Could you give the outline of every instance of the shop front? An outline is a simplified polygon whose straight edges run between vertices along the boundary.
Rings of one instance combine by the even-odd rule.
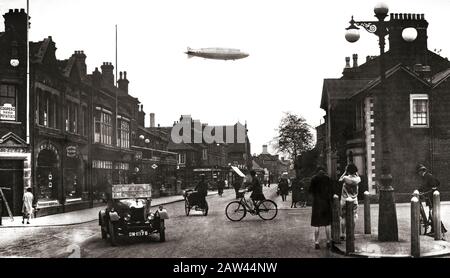
[[[128,150],[105,149],[97,145],[93,150],[92,169],[92,193],[94,205],[102,204],[106,203],[111,194],[112,184],[127,184],[135,181],[135,170],[132,164],[132,152]]]
[[[47,140],[41,143],[37,149],[36,155],[35,172],[35,198],[37,201],[37,216],[42,216],[46,215],[71,211],[90,207],[90,196],[88,184],[87,153],[87,148],[82,145],[71,143],[62,146],[56,142]]]
[[[9,133],[1,137],[0,138],[0,186],[2,189],[4,196],[12,214],[16,216],[21,215],[23,192],[24,194],[24,188],[31,185],[30,179],[31,169],[31,157],[29,149],[24,141],[19,137],[10,131]],[[3,216],[8,216],[8,211],[3,203],[4,208],[2,212]]]

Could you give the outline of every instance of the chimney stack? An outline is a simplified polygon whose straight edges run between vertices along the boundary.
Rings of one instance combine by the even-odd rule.
[[[24,9],[9,9],[9,12],[3,15],[4,19],[5,28],[5,32],[13,32],[19,34],[21,38],[25,41],[26,40],[27,30],[27,14],[26,14]]]
[[[99,70],[98,71],[98,67],[96,67],[92,74],[92,84],[96,87],[98,88],[101,87],[101,82],[102,76]]]
[[[120,89],[124,92],[128,94],[128,87],[129,81],[127,79],[127,72],[125,71],[122,73],[121,71],[119,75],[118,85],[119,89]]]
[[[346,63],[345,68],[350,68],[351,67],[350,64],[350,57],[345,57],[345,61]]]
[[[114,72],[113,74],[114,67],[111,62],[104,62],[102,66],[101,67],[102,74],[103,84],[107,86],[114,86]]]
[[[353,54],[353,68],[357,68],[358,66],[358,54]]]
[[[145,127],[145,112],[143,110],[143,106],[142,104],[139,106],[137,106],[141,108],[140,109],[138,112],[138,125],[142,127]]]
[[[263,154],[268,154],[268,146],[266,145],[261,146],[263,147],[262,155]]]
[[[75,62],[80,72],[81,78],[83,79],[85,78],[87,73],[86,60],[86,54],[85,56],[84,51],[81,50],[79,51],[75,51],[73,55],[71,56],[75,58]]]
[[[150,113],[150,127],[155,127],[155,113]]]

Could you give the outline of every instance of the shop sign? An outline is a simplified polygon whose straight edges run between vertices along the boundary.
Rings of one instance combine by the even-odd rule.
[[[153,168],[154,170],[159,167],[157,166],[159,165],[154,164],[150,167]]]
[[[16,111],[15,107],[10,104],[6,103],[2,106],[0,106],[0,120],[10,120],[14,121],[16,118]]]
[[[66,156],[68,157],[72,157],[70,158],[76,157],[77,153],[77,147],[75,146],[70,146],[66,147]]]

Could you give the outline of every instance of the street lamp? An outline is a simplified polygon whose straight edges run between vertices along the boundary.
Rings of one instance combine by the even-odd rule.
[[[361,26],[369,32],[375,34],[379,39],[380,54],[379,58],[380,82],[380,92],[377,99],[377,113],[374,115],[377,122],[381,124],[381,143],[378,147],[382,155],[381,166],[382,164],[380,180],[381,186],[379,190],[379,213],[378,236],[379,241],[398,241],[398,228],[394,194],[394,190],[392,186],[392,179],[390,165],[390,153],[387,134],[388,133],[387,122],[382,116],[386,116],[387,110],[386,108],[388,95],[385,88],[386,71],[384,54],[385,50],[385,38],[389,31],[389,23],[384,21],[388,14],[389,9],[385,3],[380,3],[375,6],[374,11],[376,17],[379,21],[355,21],[352,16],[350,23],[345,35],[346,40],[352,43],[359,39],[359,28],[356,26]],[[402,34],[403,39],[408,42],[414,41],[417,36],[417,31],[410,28],[405,28]]]

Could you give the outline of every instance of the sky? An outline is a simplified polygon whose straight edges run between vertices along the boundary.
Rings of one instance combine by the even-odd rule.
[[[298,0],[58,0],[30,0],[30,12],[31,20],[30,39],[37,42],[51,35],[56,44],[58,59],[67,59],[77,50],[85,50],[88,73],[105,62],[115,63],[115,25],[118,25],[118,71],[127,71],[130,94],[139,98],[147,115],[145,124],[149,125],[148,113],[156,113],[156,123],[168,127],[182,115],[189,115],[211,125],[230,125],[239,121],[248,124],[252,153],[261,153],[263,144],[269,143],[277,134],[276,130],[284,112],[291,112],[304,117],[311,126],[315,127],[323,122],[324,111],[319,108],[324,78],[340,78],[345,64],[345,57],[355,53],[359,55],[359,64],[364,63],[366,55],[379,55],[377,36],[361,30],[360,41],[350,44],[343,38],[352,14],[356,20],[376,20],[372,9],[378,1],[346,0],[335,1],[329,0],[302,1]],[[428,32],[428,46],[429,50],[442,49],[440,55],[450,57],[450,39],[448,35],[450,0],[384,0],[392,13],[424,13],[429,23]],[[184,53],[188,47],[195,48],[218,47],[238,48],[251,55],[247,58],[234,61],[210,60],[195,57],[190,59]],[[0,13],[4,14],[11,8],[26,8],[26,0],[0,0]]]

